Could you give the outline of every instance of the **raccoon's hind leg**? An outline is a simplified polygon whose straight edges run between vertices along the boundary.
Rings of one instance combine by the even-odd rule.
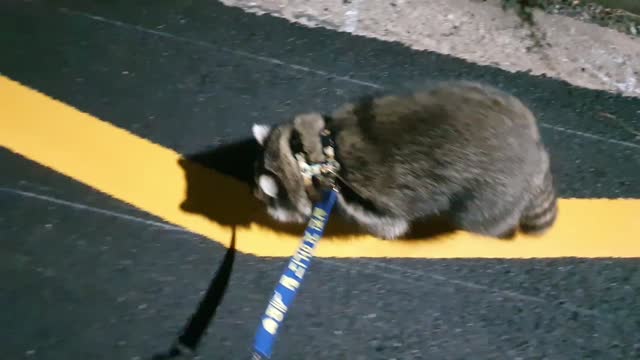
[[[469,198],[454,202],[451,212],[451,216],[453,224],[460,229],[474,233],[501,239],[508,239],[514,237],[517,232],[519,222],[524,205],[524,200],[517,198],[509,198],[493,191],[488,190],[484,192],[474,194]]]
[[[538,190],[534,192],[529,202],[525,208],[520,219],[520,228],[523,232],[534,235],[541,235],[549,229],[556,221],[558,212],[557,197],[553,184],[552,175],[547,170],[542,185]]]

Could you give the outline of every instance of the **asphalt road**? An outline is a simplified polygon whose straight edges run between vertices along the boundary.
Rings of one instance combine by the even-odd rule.
[[[276,123],[299,111],[314,109],[324,111],[364,93],[397,89],[430,80],[461,78],[486,81],[520,96],[540,116],[544,141],[549,145],[561,197],[640,198],[640,141],[619,123],[640,129],[640,100],[579,88],[560,81],[476,65],[437,54],[410,50],[403,46],[326,30],[304,28],[273,17],[247,14],[211,0],[178,1],[156,1],[8,1],[0,4],[0,73],[134,133],[187,155],[246,139],[252,122]],[[640,359],[640,268],[636,259],[460,260],[316,259],[278,340],[275,359]],[[3,359],[143,359],[166,347],[192,312],[226,249],[200,236],[165,226],[164,222],[17,155],[0,148],[0,318]],[[258,320],[287,259],[260,258],[238,254],[228,292],[200,352],[203,359],[247,359]]]

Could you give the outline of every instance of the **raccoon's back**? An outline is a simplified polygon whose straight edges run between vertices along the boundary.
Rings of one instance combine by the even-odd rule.
[[[354,105],[347,105],[333,114],[339,152],[351,182],[373,193],[390,189],[405,188],[405,192],[420,191],[425,187],[448,187],[463,186],[470,181],[481,179],[488,181],[499,181],[503,179],[517,181],[538,172],[542,173],[546,159],[534,116],[519,100],[494,88],[467,82],[447,83],[435,88],[407,96],[389,96],[367,99]]]

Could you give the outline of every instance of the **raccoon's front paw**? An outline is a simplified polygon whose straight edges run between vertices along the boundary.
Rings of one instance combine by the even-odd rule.
[[[278,208],[268,207],[267,211],[270,216],[276,220],[283,223],[289,223],[300,224],[305,223],[307,219],[301,214],[294,212]]]
[[[395,240],[399,238],[407,233],[409,229],[409,224],[407,221],[398,219],[383,219],[378,222],[367,226],[368,230],[375,236],[380,238],[384,240]]]

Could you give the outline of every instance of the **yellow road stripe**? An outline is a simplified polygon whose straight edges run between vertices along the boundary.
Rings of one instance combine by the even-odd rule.
[[[4,77],[0,77],[0,145],[63,174],[175,224],[215,240],[228,247],[232,227],[180,209],[187,189],[184,169],[178,163],[181,157],[178,153],[127,132]],[[427,240],[403,241],[385,241],[366,236],[327,236],[319,245],[317,256],[328,257],[454,258],[483,257],[487,258],[576,257],[640,257],[640,200],[576,199],[561,199],[559,222],[546,236],[538,238],[520,235],[513,241],[499,241],[462,232]],[[237,247],[239,251],[260,256],[290,256],[297,246],[300,236],[272,229],[255,223],[237,227]],[[197,181],[225,191],[213,206],[227,207],[231,213],[253,212],[258,205],[244,184],[191,163],[186,164],[198,177]]]

